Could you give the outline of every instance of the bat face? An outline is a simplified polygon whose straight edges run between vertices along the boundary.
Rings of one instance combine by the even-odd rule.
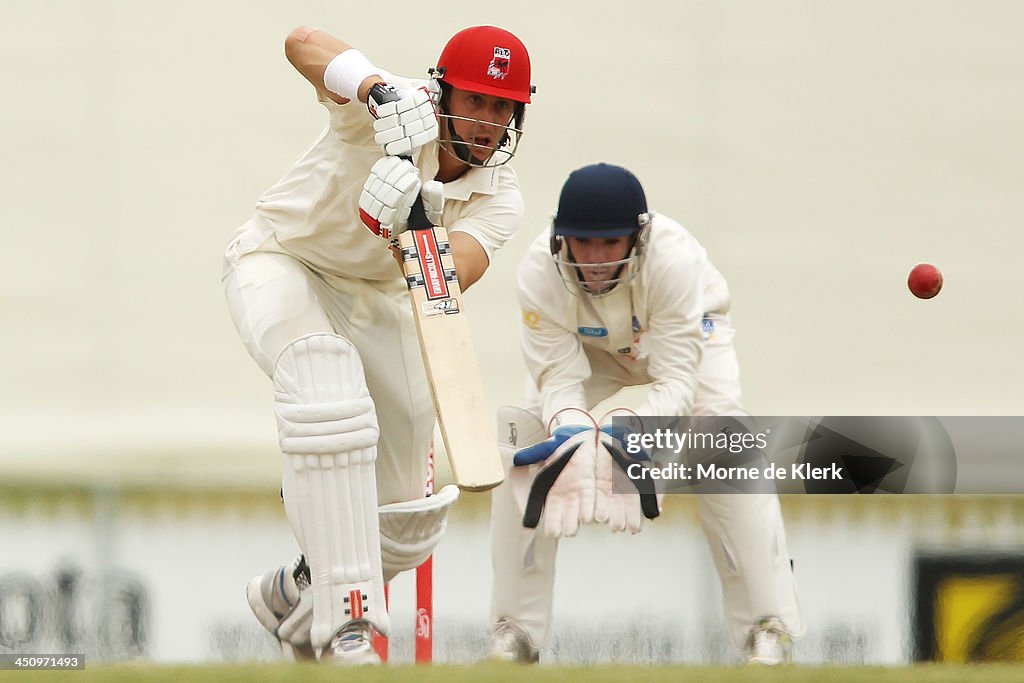
[[[437,315],[452,315],[461,313],[460,299],[461,293],[453,261],[450,257],[451,253],[446,234],[443,241],[438,241],[436,232],[437,228],[408,231],[412,233],[411,245],[402,247],[402,255],[407,284],[414,299],[414,310],[417,318],[425,318]],[[422,291],[422,297],[415,296]],[[454,283],[454,288],[448,284]]]
[[[461,293],[446,232],[441,226],[424,229],[411,229],[401,234],[399,240],[405,272],[428,380],[430,384],[442,437],[457,485],[463,490],[484,491],[502,483],[504,473],[497,447],[497,441],[482,385],[480,374],[461,300]]]

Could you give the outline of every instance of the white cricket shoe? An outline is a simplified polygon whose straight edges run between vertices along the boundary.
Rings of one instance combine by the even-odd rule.
[[[789,663],[792,659],[792,639],[781,620],[775,617],[763,617],[754,624],[750,631],[747,642],[748,664],[775,665]]]
[[[328,646],[321,651],[321,661],[327,661],[332,664],[345,666],[380,665],[381,661],[373,646],[373,627],[368,621],[361,619],[356,619],[348,622],[333,636]]]
[[[247,601],[260,624],[278,640],[284,653],[297,660],[314,660],[316,656],[308,638],[308,628],[282,629],[282,625],[289,621],[301,621],[309,617],[302,612],[309,611],[304,607],[300,609],[300,598],[302,593],[309,585],[309,571],[304,558],[301,554],[289,565],[284,565],[263,575],[255,577],[248,583],[246,590]],[[282,636],[282,631],[296,631],[303,632],[304,638],[287,638]]]
[[[507,618],[501,618],[493,628],[491,645],[487,656],[488,660],[514,662],[524,664],[537,664],[539,660],[539,650],[534,646],[530,637],[519,623],[513,619]]]

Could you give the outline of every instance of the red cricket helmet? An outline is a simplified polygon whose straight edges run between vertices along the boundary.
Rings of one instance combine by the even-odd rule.
[[[442,51],[436,67],[437,78],[455,88],[508,99],[525,104],[530,103],[534,89],[530,82],[531,69],[529,55],[522,41],[509,31],[493,26],[475,26],[461,30],[450,39]]]

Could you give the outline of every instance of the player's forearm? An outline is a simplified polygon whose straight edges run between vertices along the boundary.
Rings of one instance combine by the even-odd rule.
[[[675,334],[651,334],[647,340],[650,351],[648,359],[648,372],[655,380],[642,404],[640,414],[674,416],[690,414],[697,391],[697,372],[703,352],[703,346],[699,335],[688,330],[696,328],[680,327]]]
[[[573,335],[550,329],[546,334],[539,334],[535,331],[527,331],[521,340],[524,360],[528,370],[535,382],[541,399],[541,412],[545,425],[556,414],[565,409],[573,408],[587,410],[584,382],[591,376],[591,367],[582,346]]]
[[[579,417],[586,417],[589,407],[586,401],[586,395],[581,382],[552,391],[541,391],[542,401],[541,411],[544,424],[550,426],[553,418],[561,413],[560,424],[587,424],[586,420]]]
[[[481,278],[489,265],[489,260],[486,252],[476,239],[468,234],[460,231],[453,231],[448,234],[460,286],[461,290],[464,292]]]
[[[667,381],[653,384],[638,410],[638,414],[643,415],[676,416],[691,415],[696,394],[696,379],[681,379],[677,381]]]
[[[352,48],[349,44],[323,31],[306,26],[294,29],[287,37],[285,43],[285,53],[288,60],[317,90],[336,102],[343,104],[350,100],[332,91],[325,85],[324,75],[328,65],[338,55]],[[367,92],[374,82],[381,80],[379,73],[365,77],[358,89],[359,100],[365,102]]]

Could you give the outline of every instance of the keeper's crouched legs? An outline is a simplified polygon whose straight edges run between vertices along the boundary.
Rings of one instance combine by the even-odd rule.
[[[806,629],[789,556],[778,497],[774,494],[737,494],[702,494],[698,498],[699,515],[722,586],[725,616],[731,643],[737,652],[749,651],[751,627],[768,616],[782,621],[788,635],[794,638],[801,636]]]
[[[288,519],[309,565],[310,589],[313,611],[310,637],[313,648],[333,647],[331,640],[351,622],[372,627],[386,634],[389,622],[384,599],[374,465],[379,431],[373,402],[368,392],[360,358],[353,344],[334,334],[312,334],[291,342],[279,355],[273,375],[276,414],[281,448],[284,455],[283,490]]]

